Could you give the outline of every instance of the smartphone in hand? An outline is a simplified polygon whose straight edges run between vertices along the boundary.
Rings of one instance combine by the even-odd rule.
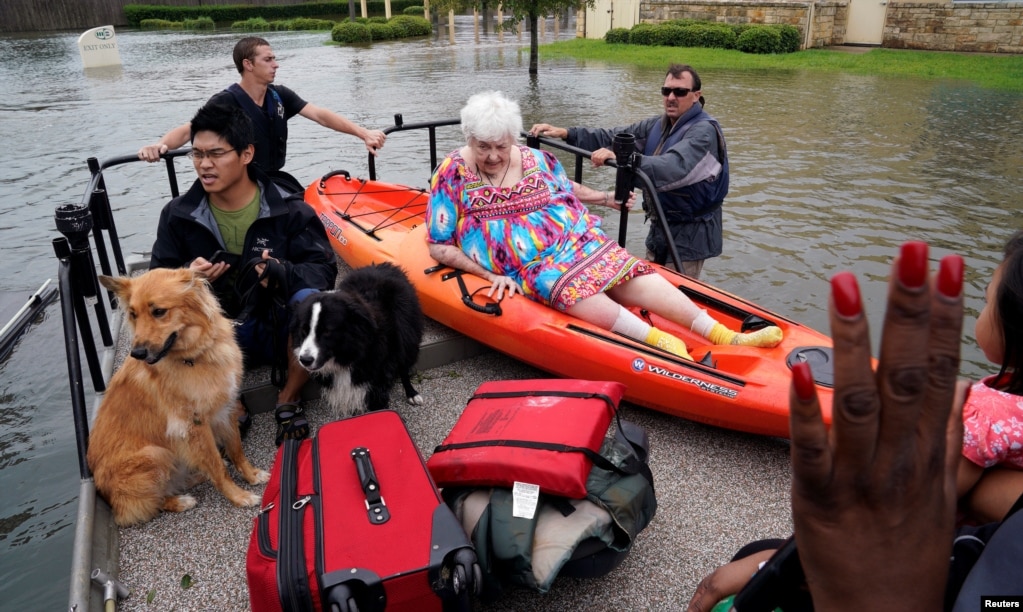
[[[217,250],[208,260],[210,263],[215,264],[223,262],[228,264],[229,266],[234,267],[237,265],[241,256],[224,250]]]
[[[731,607],[738,612],[768,612],[778,609],[789,610],[812,610],[812,604],[805,583],[805,579],[794,537],[789,537],[785,542],[735,597]]]

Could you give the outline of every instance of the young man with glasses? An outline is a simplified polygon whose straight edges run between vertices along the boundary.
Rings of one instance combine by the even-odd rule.
[[[274,177],[275,173],[294,182],[302,190],[302,185],[281,171],[285,163],[288,119],[298,114],[336,131],[355,136],[363,140],[368,151],[374,154],[384,145],[386,137],[382,131],[367,129],[330,110],[307,102],[287,87],[273,84],[278,66],[273,50],[265,39],[257,37],[245,37],[234,46],[233,59],[241,78],[239,83],[234,84],[210,98],[209,102],[224,105],[234,105],[244,110],[251,120],[255,133],[255,162]],[[142,147],[138,153],[139,158],[151,162],[158,161],[163,153],[187,144],[191,127],[186,123],[165,134],[157,143]]]
[[[161,212],[149,268],[188,268],[209,281],[226,315],[236,321],[236,336],[246,358],[246,366],[269,364],[288,374],[278,395],[276,416],[278,424],[277,440],[305,437],[310,431],[300,403],[301,390],[309,373],[296,362],[288,337],[288,315],[292,306],[310,294],[333,287],[337,273],[336,259],[321,222],[299,194],[291,194],[274,183],[254,163],[254,134],[248,117],[237,107],[208,104],[198,111],[190,123],[192,149],[190,154],[198,177],[187,193],[170,201]]]
[[[564,139],[571,145],[591,151],[591,159],[596,167],[616,157],[611,148],[616,134],[629,133],[636,137],[636,152],[643,155],[637,167],[648,175],[657,190],[674,243],[682,263],[682,274],[699,279],[706,258],[719,256],[722,251],[722,204],[728,190],[729,170],[725,141],[718,121],[704,111],[700,77],[690,65],[673,64],[668,69],[660,92],[663,99],[664,113],[627,126],[608,129],[576,127],[566,129],[543,123],[533,125],[529,134]],[[652,223],[646,241],[647,259],[662,264],[671,263],[669,244],[659,223]]]

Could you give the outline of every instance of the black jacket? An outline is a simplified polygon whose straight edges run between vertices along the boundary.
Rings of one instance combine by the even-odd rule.
[[[249,165],[249,176],[259,184],[261,192],[260,214],[246,233],[239,269],[250,259],[260,257],[263,250],[269,249],[271,256],[284,264],[290,294],[305,288],[327,290],[334,286],[337,270],[335,255],[322,224],[311,207],[304,202],[300,194],[285,195],[258,168]],[[210,258],[214,252],[225,247],[209,206],[205,190],[197,179],[187,193],[170,201],[161,212],[149,269],[186,267],[197,257]],[[240,270],[233,270],[217,279],[212,287],[228,317],[236,317],[241,309],[233,279]]]

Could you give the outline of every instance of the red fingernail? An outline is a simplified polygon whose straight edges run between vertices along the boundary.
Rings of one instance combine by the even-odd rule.
[[[946,297],[955,298],[959,297],[962,291],[964,272],[964,262],[961,256],[953,254],[943,257],[940,262],[937,283],[938,292]]]
[[[841,316],[852,318],[857,316],[861,313],[862,309],[860,294],[856,277],[850,272],[841,272],[832,277],[831,282],[833,299],[836,309]]]
[[[815,385],[810,364],[806,362],[800,362],[792,365],[792,381],[795,392],[799,400],[803,402],[808,402],[814,399],[815,395]]]
[[[898,274],[899,280],[904,287],[911,289],[923,287],[927,280],[928,266],[928,244],[920,241],[910,241],[902,245],[898,265]]]

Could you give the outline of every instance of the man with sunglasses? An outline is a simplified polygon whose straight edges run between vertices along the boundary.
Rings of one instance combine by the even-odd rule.
[[[330,110],[307,102],[287,87],[273,84],[278,66],[273,50],[265,39],[257,37],[245,37],[235,44],[232,58],[241,77],[239,82],[214,95],[209,101],[221,105],[236,105],[248,114],[255,132],[255,162],[276,181],[279,177],[284,185],[290,185],[292,191],[302,191],[305,187],[289,175],[281,171],[284,166],[288,133],[287,120],[298,114],[333,130],[358,137],[363,140],[368,151],[373,154],[384,145],[386,135],[380,130],[369,130]],[[163,153],[188,143],[191,127],[186,123],[169,131],[156,143],[142,147],[138,153],[139,158],[151,162],[158,161]]]
[[[333,288],[337,272],[336,259],[322,223],[302,198],[271,181],[253,161],[255,139],[249,118],[240,108],[209,103],[198,111],[190,123],[192,149],[190,153],[198,178],[187,193],[171,200],[161,211],[149,268],[188,268],[209,281],[226,315],[236,321],[236,335],[247,365],[273,365],[277,373],[287,372],[275,414],[278,425],[277,440],[305,437],[310,431],[299,399],[309,373],[296,362],[288,340],[288,317],[292,306],[312,293]]]
[[[636,137],[636,152],[643,154],[637,167],[649,176],[656,189],[683,268],[680,273],[699,279],[706,258],[719,256],[722,251],[722,204],[728,191],[729,168],[724,137],[718,122],[704,111],[700,77],[690,65],[673,64],[668,68],[661,91],[664,113],[627,126],[608,129],[576,127],[566,129],[543,123],[533,125],[529,134],[563,139],[573,146],[592,151],[591,160],[596,167],[616,157],[611,148],[616,134],[629,133]],[[647,259],[662,264],[671,264],[669,243],[659,223],[652,223],[646,241]]]

